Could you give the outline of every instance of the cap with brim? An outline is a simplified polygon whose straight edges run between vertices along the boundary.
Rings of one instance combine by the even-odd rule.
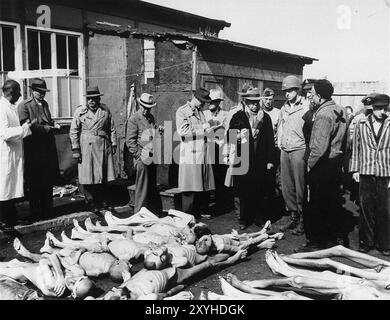
[[[244,95],[245,100],[258,101],[262,100],[261,99],[261,95],[260,92],[258,88],[249,88],[247,91],[245,97]]]
[[[87,90],[86,95],[85,95],[87,98],[103,96],[103,94],[101,94],[98,87],[96,86],[92,87],[88,87]]]
[[[50,92],[50,91],[47,87],[46,83],[44,79],[37,78],[33,78],[31,81],[31,83],[29,86],[32,90],[36,91],[45,92]]]
[[[157,105],[152,95],[147,93],[143,93],[140,98],[137,98],[138,103],[144,107],[147,108],[152,108],[156,106]]]
[[[200,87],[195,91],[194,96],[195,98],[202,102],[211,102],[211,99],[209,95],[210,94],[209,90],[208,90],[204,88]]]
[[[384,94],[371,94],[362,99],[363,104],[367,106],[371,105],[373,107],[385,107],[389,106],[390,102],[390,98],[388,95]]]

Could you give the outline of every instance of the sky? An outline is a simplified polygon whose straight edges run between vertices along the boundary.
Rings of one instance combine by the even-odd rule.
[[[384,81],[389,82],[390,74],[390,0],[195,0],[143,0],[151,3],[184,11],[214,19],[224,20],[231,23],[230,27],[221,31],[218,37],[230,40],[253,45],[307,56],[319,59],[319,61],[305,67],[304,72],[304,78],[318,78],[326,76],[330,81]]]

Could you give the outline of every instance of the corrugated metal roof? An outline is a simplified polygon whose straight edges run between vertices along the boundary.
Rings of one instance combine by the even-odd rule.
[[[196,34],[177,32],[157,33],[153,32],[133,31],[131,33],[133,37],[146,38],[144,37],[153,38],[159,40],[183,40],[194,43],[201,42],[207,42],[241,48],[262,53],[274,54],[300,60],[304,60],[306,63],[310,64],[314,61],[318,61],[318,59],[306,56],[299,55],[280,51],[261,47],[254,46],[242,43],[221,39],[216,37],[206,36],[202,34]]]

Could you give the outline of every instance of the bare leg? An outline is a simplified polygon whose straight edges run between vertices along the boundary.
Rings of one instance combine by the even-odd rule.
[[[90,218],[87,218],[84,223],[88,232],[127,232],[130,227],[129,226],[121,225],[117,225],[113,224],[108,226],[103,226],[99,223],[101,222],[96,222],[96,226],[95,224],[94,226]]]
[[[219,277],[221,283],[221,287],[223,294],[227,296],[232,297],[235,299],[238,298],[247,299],[251,299],[256,296],[259,297],[263,296],[262,298],[268,297],[268,296],[277,294],[277,293],[270,291],[266,290],[268,291],[262,290],[264,291],[260,293],[260,289],[258,293],[254,294],[250,294],[242,291],[238,289],[233,286],[223,278]]]
[[[13,244],[14,249],[15,249],[18,254],[31,260],[35,262],[39,262],[42,258],[43,257],[39,254],[35,254],[26,249],[22,244],[18,238],[15,238]]]
[[[270,249],[274,247],[276,243],[276,240],[274,239],[268,239],[264,241],[257,245],[257,248],[262,249]]]
[[[306,253],[298,253],[287,256],[296,259],[306,258],[315,259],[322,258],[339,257],[343,257],[360,264],[369,268],[375,268],[379,266],[390,266],[390,262],[356,251],[346,248],[342,246],[336,246],[331,248],[312,252]]]
[[[240,245],[240,249],[246,249],[251,246],[254,245],[260,244],[262,242],[268,239],[268,235],[266,234],[260,234],[262,235],[255,237],[257,238],[251,238],[245,241]],[[274,239],[273,241],[275,241]]]
[[[300,288],[300,286],[294,281],[295,277],[287,277],[289,278],[277,279],[268,279],[260,280],[246,281],[242,281],[242,283],[247,285],[253,288],[259,288],[263,289],[274,286],[284,287],[287,286],[298,288]]]
[[[357,268],[346,265],[332,260],[328,258],[314,259],[295,259],[288,257],[281,257],[284,261],[290,264],[306,267],[310,267],[326,269],[330,268],[335,270],[339,272],[350,274],[355,276],[369,280],[382,280],[389,279],[389,273],[378,273],[367,271]]]
[[[105,219],[107,223],[107,225],[140,225],[146,222],[154,221],[158,221],[159,219],[158,217],[151,212],[145,208],[142,208],[139,212],[135,214],[130,217],[122,219],[120,218],[115,217],[112,213],[108,212],[105,213]]]
[[[270,295],[275,295],[279,293],[267,290],[261,290],[257,289],[245,284],[239,280],[236,276],[230,273],[226,276],[226,281],[230,284],[235,288],[243,292],[251,294]]]

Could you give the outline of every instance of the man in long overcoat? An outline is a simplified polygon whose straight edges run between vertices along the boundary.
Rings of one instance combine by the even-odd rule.
[[[161,214],[162,208],[161,198],[157,189],[156,181],[157,177],[156,175],[157,165],[153,162],[154,150],[153,146],[157,131],[154,117],[151,113],[151,109],[157,105],[154,100],[153,96],[147,93],[143,93],[140,98],[137,99],[140,107],[138,111],[130,117],[128,124],[126,143],[130,153],[134,159],[134,165],[136,168],[136,178],[135,203],[134,212],[138,213],[143,206],[157,215]]]
[[[195,93],[191,101],[178,108],[176,115],[176,126],[178,134],[181,138],[180,149],[179,174],[179,188],[182,193],[182,210],[187,213],[192,214],[198,218],[207,211],[209,199],[209,191],[214,190],[215,186],[212,168],[212,160],[210,157],[206,135],[210,132],[210,124],[207,122],[202,110],[206,102],[210,102],[209,91],[203,88],[198,88]]]
[[[99,207],[107,208],[107,204],[103,201],[104,197],[104,184],[115,179],[113,159],[113,154],[115,154],[117,144],[115,127],[110,110],[103,104],[100,101],[101,94],[98,87],[94,86],[87,89],[87,105],[79,107],[76,111],[73,118],[70,129],[70,137],[73,155],[73,157],[79,161],[78,170],[79,182],[83,187],[83,191],[85,195],[87,203],[95,214],[99,214]]]
[[[31,97],[21,103],[18,107],[19,118],[22,125],[28,120],[36,122],[31,127],[32,135],[24,139],[25,180],[25,184],[28,190],[30,208],[31,220],[49,219],[52,215],[53,205],[53,186],[59,181],[59,168],[57,151],[55,141],[54,132],[60,129],[59,125],[54,123],[52,119],[48,104],[44,97],[48,91],[45,80],[37,78],[31,80]]]
[[[24,193],[23,186],[24,179],[23,174],[23,144],[22,139],[31,134],[29,121],[25,122],[21,127],[19,120],[17,109],[15,104],[21,95],[19,84],[13,80],[7,80],[2,87],[3,95],[0,100],[0,193],[0,229],[7,234],[11,236],[16,233],[13,227],[16,220],[16,213],[14,199],[23,197]]]
[[[234,175],[233,184],[236,193],[240,199],[240,229],[244,229],[253,223],[259,226],[263,224],[267,218],[267,203],[265,197],[267,193],[267,182],[266,178],[268,171],[273,168],[274,156],[274,136],[271,118],[267,113],[260,109],[259,101],[261,100],[260,91],[256,88],[249,88],[245,96],[245,105],[248,107],[240,110],[234,114],[230,122],[229,130],[236,131],[239,136],[237,140],[236,151],[242,165],[248,167],[247,173]],[[249,147],[243,149],[243,144],[249,144]],[[244,154],[246,149],[249,154]]]

